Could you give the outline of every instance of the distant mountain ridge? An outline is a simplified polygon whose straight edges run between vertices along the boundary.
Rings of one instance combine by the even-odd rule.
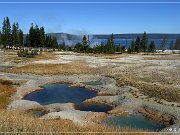
[[[59,40],[77,40],[82,39],[83,35],[79,35],[64,33],[48,33],[48,35],[54,36]],[[180,34],[169,34],[159,33],[155,34],[157,33],[152,34],[154,33],[150,33],[146,35],[148,36],[147,37],[150,39],[163,39],[165,37],[167,39],[175,39],[179,37],[180,37]],[[143,35],[143,33],[136,33],[132,34],[114,34],[114,38],[117,39],[135,39],[138,37],[136,36],[142,37]],[[107,39],[109,38],[111,34],[91,34],[88,36],[92,39]]]

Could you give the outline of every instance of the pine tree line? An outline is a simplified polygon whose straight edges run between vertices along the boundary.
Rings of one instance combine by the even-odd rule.
[[[33,24],[32,24],[29,30],[29,32],[26,36],[24,35],[22,30],[19,27],[19,26],[18,22],[14,22],[12,26],[11,27],[10,21],[8,17],[5,17],[2,26],[2,31],[0,31],[0,45],[7,46],[24,47],[43,47],[54,48],[54,49],[58,48],[58,45],[57,38],[46,34],[45,33],[44,27],[40,27],[39,29],[38,25],[35,26],[35,28]]]
[[[106,44],[97,45],[91,48],[89,44],[87,45],[88,42],[86,36],[84,35],[83,37],[82,44],[80,43],[76,44],[74,48],[75,51],[78,52],[85,52],[90,53],[88,52],[103,53],[112,54],[116,52],[125,52],[126,50],[130,53],[135,52],[139,53],[140,52],[154,52],[155,50],[155,44],[153,40],[148,46],[148,40],[146,32],[145,31],[141,40],[140,37],[137,37],[135,41],[133,40],[130,46],[127,48],[124,46],[119,45],[115,45],[114,40],[114,36],[112,33],[109,38]]]
[[[127,51],[130,53],[133,52],[138,52],[136,53],[143,52],[155,52],[156,46],[154,42],[155,41],[151,41],[149,45],[148,42],[148,38],[146,32],[144,32],[142,39],[138,36],[134,42],[134,40],[132,41],[130,46],[129,47]]]
[[[5,17],[2,26],[2,30],[0,30],[0,45],[6,46],[33,47],[44,47],[63,50],[73,50],[77,52],[100,53],[106,53],[125,52],[126,50],[130,53],[135,52],[139,53],[140,52],[154,52],[156,48],[154,41],[151,41],[150,45],[149,43],[148,45],[148,38],[146,32],[144,32],[142,39],[139,37],[132,41],[131,45],[127,48],[124,46],[119,45],[115,45],[114,40],[114,36],[115,35],[111,34],[106,44],[102,44],[102,43],[91,48],[89,38],[84,35],[81,43],[76,44],[74,47],[69,47],[65,45],[65,42],[62,43],[64,44],[58,45],[57,38],[46,34],[43,26],[39,28],[38,25],[34,25],[32,24],[29,30],[28,34],[24,35],[22,30],[19,27],[19,26],[18,22],[14,22],[12,26],[11,27],[10,21],[8,17]],[[180,48],[180,38],[178,38],[177,37],[175,45],[172,41],[169,48],[172,50],[174,49],[179,50]],[[164,37],[162,43],[161,48],[159,49],[165,50],[166,48],[166,37]]]
[[[176,43],[174,44],[173,40],[170,44],[170,50],[180,50],[180,37],[176,39]]]
[[[57,39],[56,37],[52,37],[49,35],[45,34],[45,32],[44,27],[40,27],[40,29],[37,24],[34,28],[34,25],[32,24],[29,30],[29,32],[26,36],[25,45],[27,47],[43,47],[54,48],[54,49],[58,48],[58,44]]]
[[[90,42],[88,38],[84,35],[83,38],[82,43],[77,43],[74,48],[74,51],[79,52],[94,53],[92,52],[97,53],[114,53],[121,50],[125,50],[126,49],[121,49],[125,47],[116,46],[114,43],[114,35],[112,34],[108,40],[106,44],[97,45],[93,47],[90,47]]]
[[[14,45],[17,46],[22,46],[23,44],[23,32],[20,28],[19,30],[19,24],[16,22],[13,23],[12,28],[10,22],[10,21],[8,17],[4,18],[4,20],[2,26],[2,31],[0,31],[0,43],[4,45],[5,46],[9,45],[10,46]]]
[[[114,36],[112,33],[109,38],[106,44],[101,43],[100,45],[97,45],[93,47],[90,47],[90,43],[85,35],[83,37],[82,43],[77,43],[74,48],[74,51],[78,52],[95,53],[107,53],[109,54],[121,52],[121,53],[124,52],[132,53],[137,52],[135,53],[144,52],[155,52],[156,50],[156,46],[154,41],[151,41],[148,45],[148,38],[146,33],[145,31],[141,39],[138,35],[135,41],[134,39],[129,46],[128,48],[124,46],[119,45],[115,45],[114,40]],[[170,44],[170,48],[168,49],[175,50],[180,50],[180,38],[178,38],[177,37],[175,45],[173,41]],[[159,49],[160,49],[163,51],[167,49],[166,45],[167,43],[165,35],[162,41],[161,45]]]

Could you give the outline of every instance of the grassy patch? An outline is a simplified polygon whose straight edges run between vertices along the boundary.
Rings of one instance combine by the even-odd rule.
[[[12,86],[12,82],[10,81],[0,79],[0,109],[5,108],[7,107],[5,106],[9,103],[10,99],[9,99],[12,94],[16,91],[14,87]]]
[[[74,62],[66,64],[31,64],[20,67],[16,67],[11,69],[7,69],[6,72],[13,73],[23,73],[38,74],[42,75],[47,74],[54,74],[52,75],[59,74],[95,74],[99,73],[104,71],[105,69],[102,70],[102,68],[92,68],[88,66],[86,62],[81,62],[77,61],[75,62]]]
[[[149,97],[155,97],[159,99],[163,99],[170,102],[179,102],[180,100],[180,89],[175,87],[173,87],[170,85],[163,85],[161,84],[148,82],[140,81],[132,76],[130,76],[126,74],[127,75],[121,75],[115,76],[116,80],[117,80],[117,84],[120,86],[124,86],[124,85],[128,86],[132,86],[137,88],[141,91],[140,92]]]
[[[92,132],[140,132],[144,130],[133,129],[129,128],[121,128],[117,129],[113,128],[109,128],[109,127],[101,125],[91,125],[87,127],[81,127],[74,124],[69,120],[58,119],[56,120],[45,120],[36,118],[27,114],[22,114],[18,112],[12,111],[0,110],[0,131],[3,132],[85,132],[83,133]],[[146,133],[137,133],[138,135],[140,134],[142,135]],[[99,133],[92,133],[95,134],[101,134]],[[127,133],[126,133],[127,135],[129,134]]]
[[[18,51],[17,55],[18,53],[18,57],[22,57],[31,58],[36,57],[34,56],[38,55],[38,51],[36,50],[29,51],[27,50],[23,51],[25,50],[22,50]]]
[[[5,52],[5,54],[7,54],[2,57],[6,60],[5,61],[9,62],[10,61],[14,63],[29,62],[35,61],[38,60],[46,60],[53,59],[57,58],[57,54],[50,52],[42,52],[38,55],[35,55],[33,58],[19,57],[18,58],[17,51],[12,51],[14,52]]]
[[[35,56],[33,60],[48,60],[57,58],[57,54],[56,54],[52,52],[41,52],[40,54]]]

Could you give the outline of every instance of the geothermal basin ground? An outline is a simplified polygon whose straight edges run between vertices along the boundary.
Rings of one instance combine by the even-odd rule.
[[[107,118],[115,116],[143,115],[146,118],[164,125],[160,132],[172,132],[168,129],[179,129],[180,123],[180,54],[176,54],[156,53],[152,54],[148,53],[134,54],[114,54],[110,55],[100,54],[82,54],[70,52],[59,52],[43,53],[34,58],[21,58],[17,57],[17,53],[13,51],[1,51],[0,60],[2,69],[0,69],[0,78],[4,80],[10,80],[17,91],[11,95],[11,99],[7,107],[7,111],[17,111],[23,113],[31,111],[36,111],[45,112],[41,116],[35,119],[46,120],[56,120],[58,119],[69,120],[78,126],[84,127],[101,125],[101,122]],[[58,84],[64,84],[68,83],[70,87],[87,89],[96,93],[96,95],[83,100],[81,104],[94,105],[101,104],[110,106],[112,108],[107,111],[103,112],[98,112],[80,109],[77,109],[77,106],[71,102],[43,104],[38,102],[24,99],[25,97],[34,92],[42,91],[43,87],[49,84]]]

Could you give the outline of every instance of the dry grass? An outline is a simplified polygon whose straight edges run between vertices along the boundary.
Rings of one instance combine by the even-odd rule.
[[[163,99],[170,102],[180,102],[180,89],[179,85],[180,81],[179,75],[180,71],[179,67],[175,68],[171,68],[172,66],[165,65],[165,66],[160,65],[151,63],[150,64],[145,61],[141,64],[143,65],[134,63],[128,65],[124,63],[123,67],[125,67],[126,68],[121,68],[119,67],[111,69],[109,73],[108,74],[113,77],[117,80],[117,84],[120,86],[126,85],[127,86],[132,86],[140,90],[141,93],[149,97],[154,97],[159,99]],[[171,60],[173,65],[173,61],[176,60],[180,59],[179,54],[163,55],[153,55],[149,54],[149,56],[143,56],[144,59],[151,60],[157,60],[160,62],[161,58],[163,60]],[[141,55],[143,54],[138,54]]]
[[[77,61],[75,62],[74,62],[66,64],[31,64],[20,67],[16,67],[11,69],[6,70],[6,72],[13,73],[22,73],[39,74],[44,75],[44,74],[48,75],[46,74],[96,74],[102,72],[104,72],[105,68],[102,71],[102,68],[93,68],[89,67],[87,63],[85,62],[81,62]]]
[[[10,61],[14,63],[18,63],[16,64],[23,62],[30,62],[38,60],[46,60],[53,59],[57,58],[57,55],[55,53],[49,52],[42,52],[38,55],[36,55],[36,56],[32,58],[18,57],[17,55],[17,51],[9,52],[10,51],[4,53],[7,55],[4,55],[3,59],[4,57],[5,61],[9,62]]]
[[[50,52],[41,52],[41,54],[37,55],[33,58],[31,59],[36,60],[48,60],[57,58],[57,54]]]
[[[96,53],[98,54],[94,53],[82,53],[79,55],[83,56],[87,56],[100,57],[108,59],[113,59],[120,58],[127,57],[130,55],[128,54],[100,54]]]
[[[142,132],[143,130],[132,129],[122,128],[117,129],[113,128],[108,128],[107,126],[99,125],[94,125],[96,126],[91,125],[87,127],[80,127],[72,123],[71,121],[67,120],[58,119],[56,120],[45,120],[36,118],[27,114],[22,114],[18,112],[12,111],[0,110],[0,131],[3,132],[85,132],[83,133],[90,132],[133,132]],[[138,134],[144,135],[147,133],[135,133]],[[99,133],[95,133],[93,134],[97,134]]]
[[[0,109],[5,108],[6,108],[6,106],[9,102],[10,100],[9,99],[12,94],[16,91],[14,87],[12,86],[12,82],[10,81],[0,79]]]
[[[170,102],[179,102],[180,100],[180,89],[172,86],[173,85],[164,85],[157,83],[153,83],[149,82],[141,81],[133,76],[134,75],[124,74],[119,74],[118,76],[114,76],[115,79],[116,77],[117,83],[120,86],[124,86],[124,85],[128,86],[132,86],[135,87],[140,90],[140,92],[149,97],[155,97],[159,99],[163,99]]]

